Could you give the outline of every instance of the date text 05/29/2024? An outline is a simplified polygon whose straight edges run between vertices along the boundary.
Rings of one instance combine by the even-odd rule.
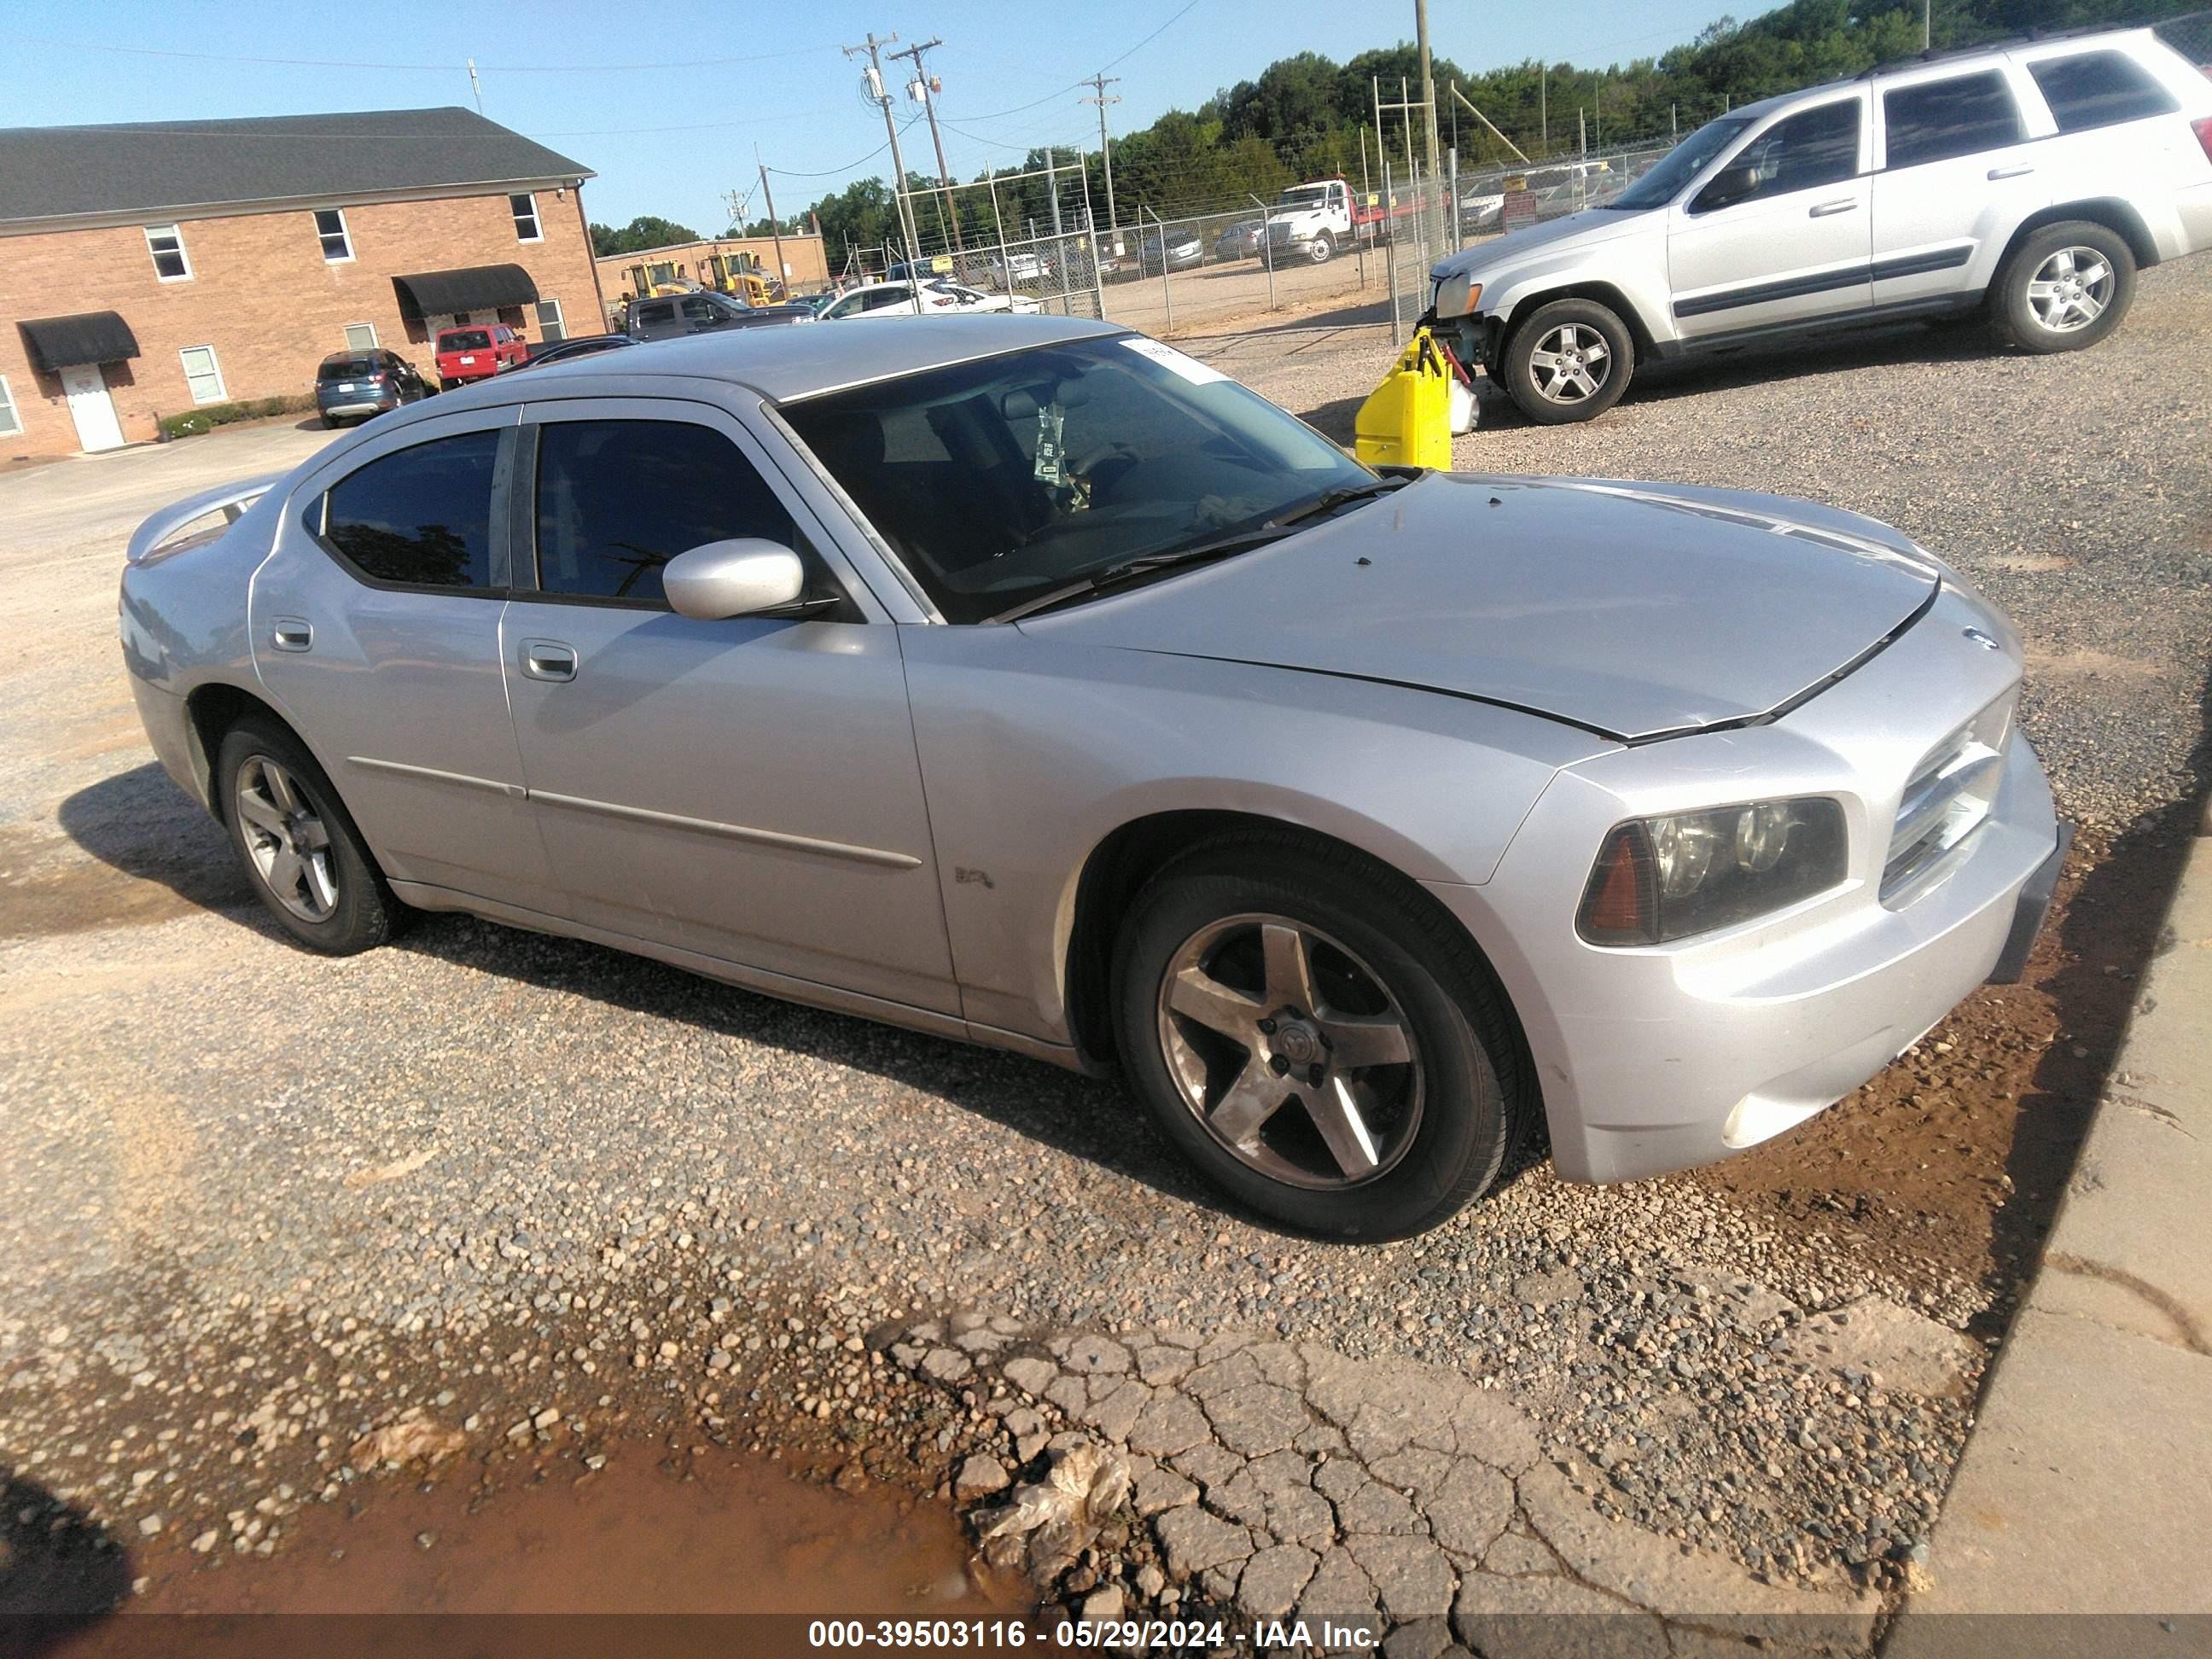
[[[1016,1619],[817,1620],[809,1625],[808,1644],[814,1649],[1020,1649],[1033,1644],[1060,1650],[1218,1651],[1231,1645],[1261,1651],[1286,1650],[1338,1651],[1372,1650],[1378,1638],[1374,1629],[1353,1621],[1291,1620],[1257,1621],[1248,1627],[1234,1627],[1224,1620],[1174,1620],[1096,1621],[1060,1620],[1048,1631]]]

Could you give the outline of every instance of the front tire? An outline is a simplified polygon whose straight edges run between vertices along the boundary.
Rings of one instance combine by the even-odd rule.
[[[220,744],[215,776],[216,796],[236,854],[258,897],[287,933],[309,949],[332,956],[354,955],[384,943],[395,933],[404,912],[323,769],[294,734],[274,720],[250,716],[229,728]]]
[[[1607,307],[1588,300],[1567,299],[1540,306],[1514,330],[1503,355],[1505,389],[1522,413],[1536,424],[1553,425],[1589,420],[1613,406],[1626,392],[1633,371],[1634,342],[1623,319]]]
[[[1527,1118],[1518,1048],[1501,994],[1468,939],[1419,896],[1355,853],[1289,832],[1256,832],[1207,843],[1174,861],[1144,888],[1127,915],[1115,955],[1115,1034],[1127,1075],[1170,1140],[1212,1181],[1250,1207],[1316,1235],[1369,1241],[1405,1237],[1437,1226],[1491,1185]]]
[[[1334,257],[1337,250],[1334,235],[1326,230],[1313,239],[1309,247],[1309,257],[1311,263],[1317,265],[1327,263]]]
[[[2106,227],[2090,222],[2067,222],[2042,228],[2025,240],[2008,258],[1998,279],[1997,316],[2007,338],[2023,350],[2042,355],[2087,349],[2101,341],[2118,325],[2132,299],[2136,276],[2136,261],[2124,239]]]

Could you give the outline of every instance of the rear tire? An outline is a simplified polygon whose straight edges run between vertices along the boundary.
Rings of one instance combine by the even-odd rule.
[[[1504,996],[1468,939],[1407,887],[1354,852],[1290,831],[1257,831],[1206,843],[1170,863],[1136,897],[1117,940],[1113,977],[1116,1038],[1127,1076],[1172,1143],[1214,1182],[1252,1208],[1316,1235],[1368,1241],[1407,1237],[1437,1226],[1489,1187],[1534,1111]]]
[[[1505,390],[1528,419],[1543,426],[1589,420],[1613,406],[1626,392],[1634,370],[1634,341],[1624,320],[1607,307],[1590,300],[1565,299],[1540,306],[1517,325],[1505,344],[1502,362]]]
[[[2024,351],[2042,355],[2083,349],[2099,343],[2119,325],[2132,299],[2136,280],[2136,264],[2124,238],[2105,226],[2090,222],[2067,222],[2045,227],[2026,238],[2007,260],[1999,276],[1994,310],[2006,338]]]
[[[324,771],[296,736],[274,719],[249,715],[234,725],[221,740],[214,779],[216,799],[236,854],[258,897],[288,934],[310,950],[333,956],[352,955],[383,944],[399,928],[405,913]]]

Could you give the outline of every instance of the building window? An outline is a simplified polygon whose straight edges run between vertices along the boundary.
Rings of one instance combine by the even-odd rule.
[[[377,331],[374,323],[359,323],[346,325],[344,331],[346,345],[349,351],[362,352],[375,349],[379,344]]]
[[[144,233],[159,280],[167,283],[189,280],[192,274],[178,227],[172,225],[146,228]]]
[[[548,343],[566,338],[565,322],[560,302],[556,300],[541,300],[536,303],[536,316],[542,341]]]
[[[13,435],[20,434],[23,429],[11,390],[5,377],[0,375],[0,435]]]
[[[533,195],[527,193],[511,195],[509,200],[518,240],[522,242],[536,242],[544,240]]]
[[[207,345],[183,348],[180,356],[185,377],[195,404],[203,405],[222,402],[227,396],[214,348]]]
[[[315,212],[314,218],[323,257],[326,263],[341,263],[352,261],[354,255],[343,212],[339,210],[321,210]]]

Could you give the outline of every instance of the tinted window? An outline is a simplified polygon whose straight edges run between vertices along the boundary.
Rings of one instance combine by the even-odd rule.
[[[536,510],[539,585],[545,592],[665,605],[660,568],[678,555],[708,542],[754,536],[796,548],[793,523],[756,470],[726,439],[708,428],[680,422],[553,422],[540,428]]]
[[[1751,167],[1758,181],[1748,200],[1833,185],[1857,175],[1861,103],[1852,99],[1814,107],[1781,121],[1744,148],[1729,165]]]
[[[483,590],[490,586],[491,489],[500,434],[493,430],[439,440],[392,453],[356,471],[328,490],[323,537],[364,575],[384,583]]]
[[[325,360],[319,368],[319,380],[325,381],[342,381],[374,376],[384,372],[386,366],[380,359],[372,355],[356,357],[338,357]]]
[[[683,314],[687,320],[708,322],[719,320],[721,314],[712,302],[703,296],[695,296],[680,301]]]
[[[1746,117],[1728,117],[1703,125],[1679,144],[1632,185],[1605,206],[1621,210],[1641,210],[1665,205],[1699,172],[1751,124]],[[1543,188],[1541,171],[1526,174],[1529,189]]]
[[[2175,112],[2179,104],[2142,66],[2122,52],[2108,51],[2035,61],[2027,67],[2050,107],[2061,133],[2082,131]]]
[[[1884,94],[1883,103],[1887,145],[1887,165],[1892,168],[1908,167],[2003,147],[2020,142],[2024,135],[2016,106],[2002,73],[1995,70],[1893,89]]]
[[[441,337],[438,342],[438,349],[448,352],[483,350],[491,345],[490,335],[485,330],[473,329],[450,332]]]

